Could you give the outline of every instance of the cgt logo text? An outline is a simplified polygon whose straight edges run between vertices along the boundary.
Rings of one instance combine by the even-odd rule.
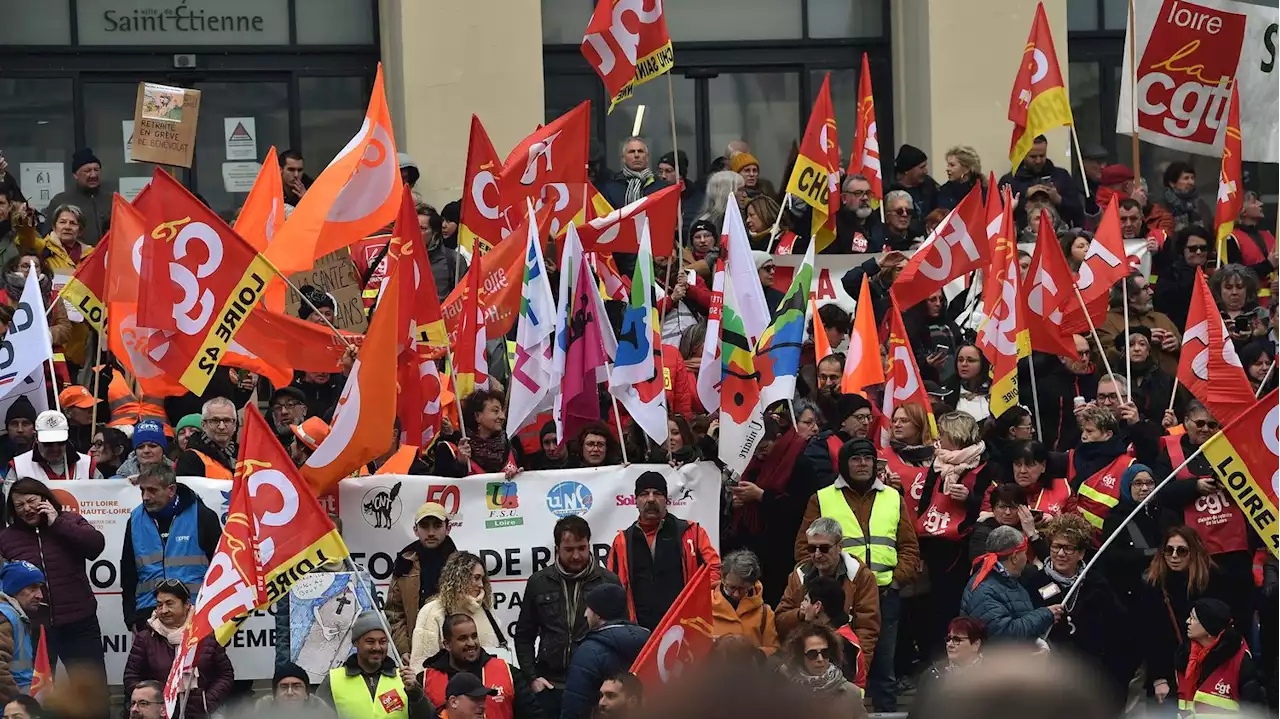
[[[589,488],[577,481],[562,481],[553,486],[548,492],[546,502],[548,510],[557,518],[563,518],[569,516],[585,516],[590,510],[593,505],[593,496]]]
[[[688,487],[679,487],[674,490],[669,498],[668,507],[676,507],[685,506],[694,500],[694,494],[692,489]],[[621,507],[636,506],[635,495],[616,495],[616,506]]]
[[[517,483],[508,481],[506,482],[490,482],[486,484],[486,499],[487,517],[484,524],[487,529],[521,526],[524,522],[519,507],[519,501]]]

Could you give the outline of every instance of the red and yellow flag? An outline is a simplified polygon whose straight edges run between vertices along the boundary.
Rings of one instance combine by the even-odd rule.
[[[1030,356],[1030,343],[1025,316],[1021,311],[1020,272],[1012,212],[1013,198],[1006,196],[1002,229],[997,239],[992,262],[986,271],[984,289],[984,309],[985,319],[978,332],[978,345],[992,364],[992,382],[990,394],[991,416],[998,417],[1005,411],[1018,404],[1019,392],[1017,377],[1018,363],[1020,359]],[[1042,222],[1047,219],[1047,213],[1041,213]]]
[[[472,114],[458,233],[458,245],[470,256],[478,245],[482,254],[499,243],[505,235],[499,181],[502,170],[502,162],[479,118]]]
[[[487,364],[485,350],[487,339],[484,305],[480,301],[480,280],[482,276],[482,258],[476,255],[467,275],[466,292],[462,304],[462,315],[457,339],[454,344],[453,363],[457,396],[464,399],[477,389],[485,389],[488,385]]]
[[[584,34],[581,50],[585,58],[601,78],[610,99],[609,112],[620,102],[631,97],[634,87],[645,83],[671,70],[674,65],[674,56],[662,2],[646,3],[625,2],[621,0],[599,0]]]
[[[893,300],[887,315],[889,368],[887,372],[882,405],[883,424],[881,429],[880,446],[888,448],[890,440],[889,430],[894,412],[899,405],[916,404],[925,410],[929,420],[931,435],[936,436],[936,423],[932,409],[932,404],[924,385],[897,302]]]
[[[692,577],[675,600],[632,664],[630,670],[646,687],[653,688],[678,679],[683,672],[691,671],[710,651],[713,644],[712,585],[709,565],[704,564]]]
[[[105,326],[107,275],[107,248],[110,242],[110,230],[102,238],[97,246],[82,259],[74,274],[60,293],[60,298],[69,301],[81,313],[85,320],[98,333],[105,332]]]
[[[1238,84],[1233,82],[1229,102],[1216,205],[1215,218],[1218,257],[1225,262],[1226,252],[1226,238],[1232,234],[1237,219],[1243,207],[1242,159],[1243,155],[1238,88]]]
[[[835,216],[840,206],[839,191],[839,154],[836,122],[829,87],[830,73],[827,73],[814,104],[787,187],[787,193],[799,198],[813,209],[811,236],[819,253],[835,240]]]
[[[1203,444],[1203,454],[1212,467],[1220,483],[1225,487],[1273,556],[1280,556],[1280,549],[1276,486],[1276,468],[1280,463],[1280,441],[1276,432],[1280,424],[1280,390],[1274,390]]]
[[[857,127],[848,171],[848,175],[861,174],[867,178],[871,188],[871,204],[873,208],[878,207],[883,199],[883,176],[881,167],[874,102],[867,53],[863,53],[858,95]]]
[[[1177,370],[1177,379],[1199,400],[1205,405],[1213,416],[1224,424],[1233,421],[1250,408],[1254,401],[1254,395],[1232,341],[1201,271],[1197,268]]]
[[[1008,117],[1014,125],[1011,141],[1010,161],[1015,172],[1030,149],[1035,138],[1051,128],[1073,124],[1072,112],[1056,54],[1050,29],[1042,2],[1037,4],[1036,13],[1013,86],[1010,99]]]
[[[49,657],[46,639],[48,626],[41,628],[29,691],[29,696],[44,705],[54,680],[54,674]]]
[[[376,232],[393,220],[399,207],[401,180],[390,114],[385,95],[382,67],[380,63],[364,121],[357,133],[321,173],[307,191],[267,249],[267,257],[284,275],[312,269],[316,260]]]

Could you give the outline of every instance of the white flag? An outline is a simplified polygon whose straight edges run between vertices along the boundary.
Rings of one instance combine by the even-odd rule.
[[[15,391],[25,391],[23,379],[41,369],[42,364],[53,359],[52,342],[40,289],[37,269],[33,266],[28,274],[21,297],[13,312],[8,331],[0,341],[0,400]]]
[[[521,308],[517,326],[515,359],[511,372],[511,388],[507,426],[507,435],[512,437],[541,410],[550,409],[553,403],[552,386],[558,387],[552,380],[552,362],[557,306],[552,294],[538,234],[531,207],[522,288]]]

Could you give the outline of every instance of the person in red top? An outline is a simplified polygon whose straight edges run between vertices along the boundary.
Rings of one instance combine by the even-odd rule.
[[[688,369],[678,347],[664,342],[661,346],[661,355],[664,384],[669,411],[685,416],[690,416],[695,413],[694,406],[696,394],[695,377]]]
[[[629,527],[618,532],[613,541],[608,560],[608,568],[619,577],[626,591],[628,607],[631,617],[640,625],[652,631],[685,586],[690,577],[704,564],[709,565],[712,583],[720,580],[720,558],[705,529],[699,523],[680,519],[668,512],[669,493],[666,479],[660,472],[648,471],[637,476],[635,487],[635,502],[639,515],[638,520]]]
[[[1179,715],[1193,717],[1197,714],[1233,714],[1241,712],[1241,703],[1258,705],[1255,709],[1261,709],[1264,699],[1261,681],[1242,637],[1233,625],[1228,607],[1220,600],[1205,598],[1195,602],[1187,621],[1187,641],[1179,652],[1179,665],[1183,667],[1178,677],[1177,692]]]

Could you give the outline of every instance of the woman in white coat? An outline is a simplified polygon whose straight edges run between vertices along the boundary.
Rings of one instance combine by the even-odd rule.
[[[424,604],[418,614],[412,638],[409,666],[416,671],[420,670],[428,659],[441,650],[442,628],[446,616],[462,614],[472,617],[476,625],[480,646],[492,652],[499,648],[505,649],[508,643],[493,612],[493,592],[483,561],[474,553],[458,551],[449,558],[441,571],[438,594]]]

